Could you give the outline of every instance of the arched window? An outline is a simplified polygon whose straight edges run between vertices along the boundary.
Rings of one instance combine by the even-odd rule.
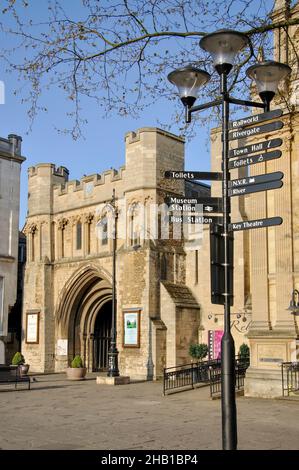
[[[77,250],[81,250],[82,248],[82,223],[79,221],[76,226],[76,248]]]
[[[108,244],[108,217],[106,213],[96,224],[97,237],[100,242],[101,245],[103,246]]]
[[[160,262],[160,279],[163,280],[167,280],[167,259],[165,254],[164,253],[161,255]]]
[[[142,214],[141,209],[138,203],[134,203],[130,208],[129,217],[129,245],[132,246],[136,246],[141,244],[141,238],[142,224],[144,224],[144,220],[142,220],[142,216],[144,217],[144,213]]]
[[[102,245],[107,245],[108,243],[108,221],[107,217],[104,217],[102,220]]]

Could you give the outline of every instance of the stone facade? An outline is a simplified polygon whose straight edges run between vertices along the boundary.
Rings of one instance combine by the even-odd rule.
[[[63,371],[74,354],[81,354],[89,370],[100,368],[98,360],[99,348],[105,345],[104,318],[108,329],[111,309],[112,239],[99,239],[98,230],[110,231],[114,221],[108,218],[108,225],[102,224],[104,203],[110,200],[115,188],[118,209],[117,236],[117,326],[121,373],[139,379],[160,377],[163,369],[190,361],[188,354],[189,343],[198,341],[209,343],[210,358],[218,356],[223,328],[223,306],[211,304],[210,283],[210,227],[204,224],[199,230],[193,227],[181,238],[174,234],[176,228],[169,223],[170,239],[161,236],[165,213],[156,218],[151,208],[153,204],[162,204],[166,193],[192,197],[210,195],[207,185],[164,179],[164,170],[184,170],[184,141],[178,137],[158,129],[145,128],[126,134],[126,161],[124,167],[83,178],[79,181],[68,181],[68,169],[50,164],[42,164],[29,169],[29,209],[25,230],[28,238],[24,304],[24,336],[23,351],[33,371]],[[232,198],[232,222],[276,216],[283,217],[283,225],[271,228],[234,232],[234,303],[231,316],[231,328],[237,351],[243,342],[249,343],[251,351],[251,365],[247,372],[245,390],[248,396],[281,396],[281,362],[298,360],[298,319],[287,310],[292,290],[299,287],[298,264],[299,256],[297,212],[299,207],[297,183],[299,163],[297,68],[295,64],[291,82],[280,93],[272,108],[283,108],[283,130],[240,141],[233,145],[241,146],[278,137],[283,138],[282,157],[276,160],[231,170],[231,179],[277,171],[284,171],[284,184],[282,189]],[[275,30],[275,59],[292,64],[295,60],[299,34],[296,25],[287,32]],[[124,313],[138,312],[140,319],[140,343],[137,348],[124,347]],[[211,135],[211,171],[221,171],[221,129],[213,129]],[[39,314],[39,341],[34,344],[26,343],[26,317],[30,312]],[[274,16],[281,20],[284,15],[299,16],[299,5],[288,11],[277,1]],[[211,191],[212,196],[221,196],[220,183],[214,182]]]
[[[252,302],[252,323],[248,334],[251,350],[251,364],[246,376],[245,392],[249,396],[257,396],[272,397],[281,395],[281,362],[298,361],[299,357],[298,340],[298,318],[288,310],[292,290],[299,287],[298,262],[298,229],[297,216],[299,204],[297,183],[299,164],[299,145],[298,134],[299,124],[298,101],[298,59],[297,52],[299,41],[299,26],[290,26],[287,32],[282,29],[276,30],[274,38],[275,50],[274,59],[287,63],[293,68],[290,81],[280,92],[272,107],[283,109],[284,128],[275,136],[283,139],[281,158],[252,167],[252,174],[273,172],[278,170],[284,172],[283,187],[278,190],[259,193],[248,198],[248,214],[250,219],[269,217],[276,215],[283,217],[283,225],[265,230],[253,230],[250,234],[250,263]],[[299,18],[299,7],[298,3],[289,11],[286,2],[277,1],[273,16],[275,22],[289,18]]]
[[[107,351],[100,350],[107,346],[104,329],[109,329],[109,311],[111,317],[112,239],[98,236],[101,230],[112,232],[114,220],[106,209],[105,202],[110,201],[114,189],[118,211],[117,226],[116,277],[117,287],[117,323],[120,370],[122,374],[141,379],[161,376],[163,367],[176,365],[191,360],[188,356],[188,345],[193,341],[197,341],[200,322],[200,311],[198,303],[185,283],[185,252],[183,246],[183,239],[161,238],[162,214],[156,219],[152,208],[164,202],[166,190],[182,196],[185,192],[185,181],[165,180],[164,172],[171,168],[184,170],[184,143],[182,139],[171,134],[154,128],[144,128],[126,135],[126,165],[119,169],[85,177],[78,181],[68,181],[68,171],[65,167],[56,168],[51,164],[42,164],[29,168],[29,188],[28,215],[25,228],[27,239],[27,261],[25,273],[23,324],[24,332],[23,352],[33,371],[62,371],[75,354],[81,354],[89,370],[101,369],[105,364],[99,364],[99,354],[103,358]],[[140,347],[124,347],[124,316],[126,312],[140,312]],[[39,318],[39,340],[33,343],[26,341],[27,317],[36,313]],[[209,195],[211,190],[205,185],[195,185],[189,188],[190,193]],[[178,293],[184,294],[183,301]],[[103,220],[109,221],[107,227]]]
[[[5,363],[5,342],[7,339],[9,313],[16,301],[17,291],[18,248],[18,244],[19,230],[18,232],[19,218],[20,188],[20,177],[21,165],[25,158],[21,156],[21,137],[14,135],[9,135],[7,139],[0,138],[0,363]]]

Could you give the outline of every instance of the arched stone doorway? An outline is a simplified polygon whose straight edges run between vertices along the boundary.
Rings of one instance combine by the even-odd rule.
[[[88,266],[79,271],[67,282],[62,291],[56,315],[58,338],[67,339],[68,347],[68,358],[66,362],[69,364],[75,355],[79,354],[83,359],[85,365],[89,371],[96,370],[104,370],[107,366],[107,347],[109,347],[109,339],[111,332],[111,305],[112,293],[111,284],[105,276],[94,267]],[[61,368],[62,364],[58,367]]]

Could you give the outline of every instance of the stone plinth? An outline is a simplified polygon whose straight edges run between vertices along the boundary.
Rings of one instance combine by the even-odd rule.
[[[96,379],[96,383],[99,385],[122,385],[129,384],[130,382],[130,377],[128,376],[111,377],[103,376],[98,376]]]

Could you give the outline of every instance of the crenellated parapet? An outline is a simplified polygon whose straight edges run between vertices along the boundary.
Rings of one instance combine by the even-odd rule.
[[[121,166],[118,170],[114,169],[106,170],[100,174],[97,173],[92,175],[84,176],[79,180],[71,180],[61,184],[56,184],[53,189],[56,196],[63,195],[79,191],[88,191],[88,187],[94,186],[101,186],[106,184],[115,182],[123,180],[123,174],[125,170],[125,166]]]

